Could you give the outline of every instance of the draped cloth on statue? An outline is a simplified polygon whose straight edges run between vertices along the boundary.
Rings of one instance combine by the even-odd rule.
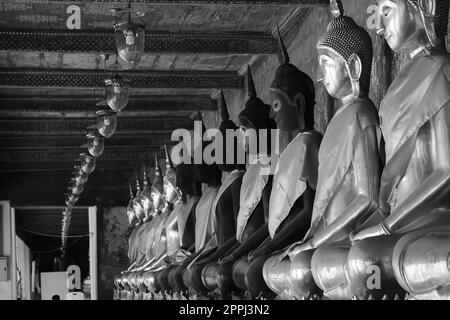
[[[195,247],[196,253],[203,249],[214,248],[212,247],[217,246],[217,241],[214,236],[214,232],[213,217],[214,213],[212,210],[212,206],[217,196],[218,190],[220,188],[213,186],[207,186],[203,192],[202,196],[198,202],[196,209],[195,239]]]
[[[255,163],[251,164],[244,175],[242,181],[240,195],[240,207],[237,219],[237,227],[236,238],[241,243],[245,229],[245,228],[254,210],[262,199],[262,195],[264,188],[268,182],[269,178],[268,172],[270,172],[270,159],[264,155],[264,157],[260,156]]]
[[[387,211],[389,206],[395,206],[397,202],[401,203],[408,195],[403,193],[402,189],[409,192],[413,190],[412,186],[419,185],[426,176],[420,177],[421,173],[427,165],[427,154],[421,154],[433,145],[438,127],[447,126],[447,138],[449,142],[450,120],[450,55],[446,54],[433,53],[429,54],[418,54],[402,69],[397,77],[392,83],[380,106],[380,123],[383,135],[386,142],[386,164],[381,179],[380,206]],[[405,232],[416,229],[413,225],[417,223],[426,225],[432,221],[410,221],[411,225],[398,225],[393,228]],[[433,219],[429,213],[437,208],[427,207],[428,214],[422,216],[422,219]],[[440,203],[430,198],[429,203]],[[435,194],[436,199],[444,194]],[[423,147],[424,143],[430,146]],[[420,136],[425,135],[425,140]],[[449,211],[448,205],[445,211]],[[408,186],[401,186],[408,183]]]
[[[212,207],[213,217],[214,221],[213,219],[214,230],[218,232],[220,226],[218,226],[216,214],[217,205],[220,199],[223,194],[232,184],[235,180],[241,177],[245,174],[245,171],[236,169],[231,172],[227,174],[220,187],[217,194],[216,198],[213,203]],[[233,215],[232,217],[232,212],[230,212],[230,219],[234,219]]]
[[[353,161],[357,161],[356,154],[367,154],[368,146],[364,131],[369,126],[375,127],[378,132],[378,117],[373,103],[367,99],[359,98],[339,109],[333,117],[328,126],[322,141],[319,152],[318,180],[313,209],[311,227],[303,239],[306,240],[316,233],[324,230],[342,214],[346,214],[345,210],[354,199],[358,197],[357,190],[359,190],[355,177],[356,173]],[[335,242],[348,238],[348,234],[352,230],[340,230],[328,241]]]
[[[146,254],[146,260],[149,261],[155,257],[154,254],[153,248],[155,237],[156,230],[157,226],[161,223],[161,218],[162,220],[161,214],[158,215],[153,217],[153,219],[149,222],[151,222],[151,226],[146,235],[146,250],[145,248]]]
[[[139,266],[144,263],[147,257],[147,253],[146,249],[148,236],[151,231],[153,224],[152,220],[141,225],[142,228],[140,230],[137,236],[137,257],[136,262],[137,260],[137,266]]]
[[[132,263],[136,261],[137,253],[137,247],[136,242],[138,238],[137,237],[138,231],[140,230],[140,226],[138,226],[133,229],[128,240],[129,247],[128,250],[128,256],[130,263]]]
[[[158,257],[167,252],[167,243],[166,232],[165,228],[167,219],[169,216],[171,212],[171,210],[165,210],[159,215],[161,218],[159,221],[158,225],[155,225],[154,241],[153,242],[152,250],[155,257]]]
[[[180,200],[174,204],[174,208],[167,220],[166,225],[167,247],[167,254],[170,260],[179,262],[183,260],[191,254],[187,251],[182,249],[182,241],[185,228],[188,219],[192,209],[195,204],[199,199],[196,197],[190,197],[185,203]]]
[[[299,134],[290,142],[281,155],[276,166],[270,198],[268,227],[270,235],[273,238],[277,229],[289,214],[292,207],[297,200],[307,188],[307,182],[314,190],[317,184],[318,152],[320,146],[321,136],[318,132],[305,132]]]

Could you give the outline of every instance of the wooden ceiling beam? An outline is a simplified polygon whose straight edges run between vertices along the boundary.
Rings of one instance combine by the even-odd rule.
[[[70,87],[75,88],[79,87],[95,89],[99,90],[104,89],[105,84],[104,80],[114,75],[114,73],[109,71],[64,69],[45,69],[33,68],[29,69],[17,68],[0,68],[0,87],[41,87],[45,88],[66,87]],[[212,89],[243,88],[243,77],[236,72],[184,71],[122,71],[121,75],[131,80],[130,87],[135,88],[149,88],[164,89],[169,88],[192,89]]]
[[[198,54],[213,55],[236,54],[277,54],[277,41],[270,33],[252,32],[182,32],[146,31],[144,52],[154,54],[174,54],[185,55]],[[90,53],[115,54],[116,50],[115,38],[112,30],[43,30],[9,29],[0,31],[0,50],[28,51],[41,52]]]

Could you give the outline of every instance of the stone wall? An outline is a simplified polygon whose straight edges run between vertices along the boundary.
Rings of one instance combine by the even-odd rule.
[[[129,264],[127,253],[128,251],[128,239],[131,229],[129,226],[125,207],[113,207],[109,208],[99,208],[98,213],[98,290],[98,299],[113,299],[113,278],[122,271],[128,268]]]

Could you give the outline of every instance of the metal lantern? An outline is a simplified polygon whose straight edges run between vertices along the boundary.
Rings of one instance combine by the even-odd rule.
[[[90,154],[91,155],[96,158],[100,157],[103,153],[104,149],[104,139],[102,136],[98,135],[95,133],[89,133],[86,135],[87,139],[87,147]]]
[[[97,119],[98,131],[103,137],[108,138],[109,138],[115,133],[117,125],[117,115],[115,112],[108,110],[101,110],[96,112]]]
[[[130,0],[127,7],[123,8],[116,8],[110,9],[116,18],[116,22],[114,25],[114,29],[118,56],[120,57],[119,61],[123,67],[127,68],[136,66],[139,62],[144,51],[145,43],[145,23],[141,18],[145,13],[135,11],[132,9]],[[139,19],[140,23],[134,23],[132,20],[132,16]],[[124,15],[126,19],[123,19]]]
[[[113,111],[118,112],[125,108],[128,103],[130,91],[130,80],[122,77],[117,73],[110,79],[105,80],[106,87],[105,91],[106,95],[106,100],[108,105]]]
[[[73,207],[78,200],[79,199],[79,195],[75,195],[69,192],[67,193],[65,193],[65,202],[68,207]]]
[[[87,153],[81,153],[79,158],[80,162],[80,166],[83,171],[87,174],[91,174],[95,169],[96,163],[95,157]]]
[[[73,195],[78,196],[83,192],[84,188],[84,184],[78,184],[72,179],[71,178],[71,182],[68,188],[69,192],[71,192]]]
[[[74,178],[73,178],[76,184],[84,184],[86,183],[88,179],[88,175],[81,169],[81,166],[74,166]]]

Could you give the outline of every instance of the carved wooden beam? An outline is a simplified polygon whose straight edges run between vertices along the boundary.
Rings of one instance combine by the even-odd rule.
[[[87,127],[96,124],[92,119],[50,119],[0,119],[0,135],[8,135],[12,136],[17,135],[59,135],[61,134],[82,135],[88,132]],[[167,133],[168,139],[173,130],[180,128],[184,128],[188,129],[193,128],[193,121],[187,117],[156,117],[152,118],[124,118],[118,119],[117,129],[116,134],[132,133],[137,134],[150,134]]]
[[[155,54],[181,54],[185,55],[194,54],[272,54],[277,53],[277,45],[276,40],[270,33],[250,32],[205,33],[193,32],[153,32],[147,31],[145,38],[145,52]],[[32,51],[43,52],[90,53],[99,53],[112,54],[116,52],[116,45],[113,31],[104,30],[35,30],[9,29],[0,31],[0,50]]]
[[[97,106],[97,104],[104,97],[96,96],[78,96],[0,96],[0,118],[19,117],[46,117],[73,118],[78,117],[82,118],[91,117],[95,117],[95,111],[110,108],[107,106]],[[131,96],[128,105],[119,115],[120,118],[127,117],[148,116],[185,116],[198,109],[205,111],[217,111],[217,102],[206,95],[160,96]]]
[[[183,89],[214,88],[243,88],[243,78],[235,72],[219,72],[197,71],[176,72],[172,71],[128,71],[120,73],[131,80],[130,88],[179,88]],[[26,69],[0,68],[0,87],[73,87],[96,88],[100,89],[105,87],[104,79],[113,76],[113,72],[108,72],[92,70],[75,70],[69,69],[65,70],[59,69],[46,70],[38,69]]]

